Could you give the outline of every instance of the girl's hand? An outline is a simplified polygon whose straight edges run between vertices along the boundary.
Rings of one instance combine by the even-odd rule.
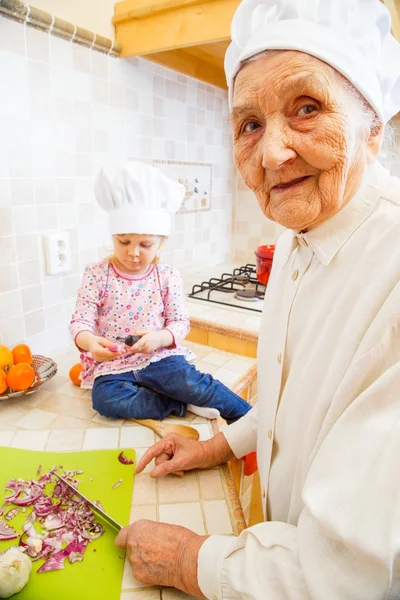
[[[115,347],[115,343],[108,340],[99,336],[93,336],[90,340],[88,347],[88,351],[97,362],[102,362],[114,359],[118,356],[125,354],[125,350],[121,352],[117,352],[109,350],[108,348]]]
[[[150,332],[141,334],[141,338],[130,350],[134,353],[150,353],[160,348],[165,347],[171,346],[174,342],[173,336],[169,330],[163,329],[164,330]]]

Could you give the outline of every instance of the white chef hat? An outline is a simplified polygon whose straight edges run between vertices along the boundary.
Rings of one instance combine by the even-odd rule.
[[[124,165],[114,168],[102,168],[97,176],[94,187],[96,199],[100,206],[108,213],[110,234],[120,234],[129,233],[158,235],[167,236],[171,230],[172,217],[179,209],[185,194],[185,188],[182,184],[167,177],[157,168],[149,164],[136,161],[128,161]]]
[[[231,42],[225,57],[225,69],[231,102],[234,79],[243,61],[265,50],[271,49],[298,50],[316,57],[329,64],[348,79],[372,106],[384,124],[400,110],[400,45],[390,33],[391,20],[389,10],[378,0],[243,0],[234,14],[231,26]]]

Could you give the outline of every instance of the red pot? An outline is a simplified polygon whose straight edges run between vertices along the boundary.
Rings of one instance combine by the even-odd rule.
[[[261,284],[267,286],[272,266],[273,258],[274,257],[275,245],[264,245],[258,247],[255,252],[256,260],[256,271],[257,279]]]

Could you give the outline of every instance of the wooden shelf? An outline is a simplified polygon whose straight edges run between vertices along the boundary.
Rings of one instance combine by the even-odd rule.
[[[230,27],[233,15],[241,0],[123,0],[115,4],[113,22],[116,29],[116,41],[122,47],[121,57],[140,56],[184,74],[221,88],[226,89],[224,70],[224,57],[226,49],[230,42]],[[400,0],[381,0],[392,13],[392,33],[400,41]]]
[[[160,0],[153,2],[146,0],[124,0],[115,5],[113,22],[116,28],[116,39],[122,48],[121,57],[140,56],[215,86],[227,89],[224,71],[224,54],[230,42],[230,26],[232,18],[240,0]]]

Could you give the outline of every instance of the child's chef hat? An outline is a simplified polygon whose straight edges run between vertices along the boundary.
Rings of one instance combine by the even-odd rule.
[[[136,161],[128,161],[122,166],[115,168],[102,168],[97,176],[94,187],[96,199],[101,207],[108,212],[110,234],[120,234],[129,233],[159,235],[163,236],[170,235],[172,218],[180,207],[185,194],[185,187],[181,184],[166,177],[160,170],[149,164]]]
[[[225,56],[225,68],[231,102],[235,77],[244,61],[268,49],[295,50],[315,56],[333,67],[354,85],[375,110],[382,122],[386,123],[400,108],[400,45],[390,33],[391,21],[389,11],[379,0],[243,0],[234,14],[231,26],[231,43]]]

